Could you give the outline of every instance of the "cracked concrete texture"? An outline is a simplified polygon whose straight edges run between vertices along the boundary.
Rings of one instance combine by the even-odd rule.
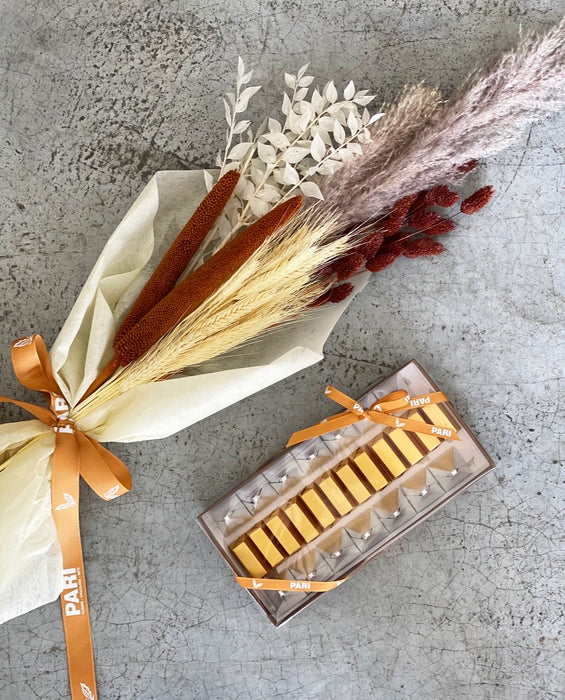
[[[325,361],[167,440],[114,447],[134,474],[133,493],[109,505],[84,488],[81,516],[100,698],[329,698],[519,700],[562,698],[565,691],[564,544],[563,399],[563,116],[532,128],[518,145],[481,167],[476,182],[494,184],[499,194],[484,212],[461,222],[440,259],[404,260],[378,275],[350,307],[327,344]],[[82,0],[1,1],[1,218],[0,289],[3,298],[0,371],[2,393],[25,398],[9,366],[9,342],[32,330],[52,342],[107,238],[154,170],[210,165],[225,133],[220,95],[231,87],[237,56],[242,55],[265,87],[255,105],[255,115],[277,105],[284,73],[309,60],[317,76],[372,87],[382,101],[393,97],[405,82],[429,81],[450,90],[474,63],[514,43],[521,26],[543,30],[561,17],[563,0],[369,2],[237,1],[213,3]],[[427,521],[338,590],[328,594],[280,630],[273,629],[231,575],[193,518],[283,446],[289,433],[331,411],[322,394],[328,380],[355,395],[414,356],[445,389],[498,464],[497,470]],[[55,602],[0,627],[0,699],[67,698],[67,672],[59,605]],[[3,406],[2,421],[21,415]]]

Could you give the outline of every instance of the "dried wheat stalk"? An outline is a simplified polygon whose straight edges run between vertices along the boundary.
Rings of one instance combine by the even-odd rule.
[[[187,367],[202,363],[241,345],[305,312],[311,303],[327,289],[327,283],[320,280],[318,274],[320,269],[350,249],[359,233],[336,237],[342,226],[334,214],[312,208],[307,212],[299,215],[264,243],[235,274],[193,312],[179,323],[138,360],[121,370],[79,406],[73,416],[75,420],[85,416],[107,401],[137,386],[162,379]]]

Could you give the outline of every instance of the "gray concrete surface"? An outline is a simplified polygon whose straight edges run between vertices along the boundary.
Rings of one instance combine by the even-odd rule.
[[[372,698],[539,700],[565,696],[564,545],[565,476],[561,443],[563,387],[563,160],[565,121],[560,117],[534,127],[520,144],[481,167],[477,181],[496,185],[498,196],[484,213],[462,222],[441,258],[401,262],[377,276],[344,316],[329,341],[324,362],[167,440],[114,448],[133,471],[133,493],[109,505],[84,489],[80,511],[101,699]],[[19,335],[38,330],[52,342],[106,239],[154,170],[209,165],[224,133],[220,95],[230,87],[238,54],[254,65],[266,90],[256,106],[273,107],[282,87],[281,73],[310,60],[317,76],[371,85],[382,99],[391,98],[406,81],[428,80],[449,90],[475,62],[515,42],[520,27],[545,29],[564,12],[563,0],[333,2],[233,0],[210,4],[191,2],[1,0],[0,56],[1,206],[0,293],[2,297],[0,372],[2,393],[23,396],[9,365],[9,342]],[[196,515],[281,447],[289,434],[331,410],[321,391],[329,380],[355,394],[414,356],[445,389],[497,462],[497,470],[409,535],[342,588],[326,596],[282,629],[274,629],[239,588],[194,521]],[[67,698],[67,672],[59,605],[55,602],[0,627],[0,699]],[[3,406],[0,418],[14,420],[19,413]]]

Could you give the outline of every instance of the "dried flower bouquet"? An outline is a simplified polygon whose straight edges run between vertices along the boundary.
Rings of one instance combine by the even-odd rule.
[[[563,107],[565,99],[565,23],[538,39],[529,36],[491,67],[473,73],[447,101],[435,89],[419,85],[405,90],[395,104],[371,113],[372,95],[349,82],[341,94],[332,80],[319,90],[305,65],[294,75],[286,74],[281,114],[267,117],[255,131],[244,114],[260,86],[251,86],[252,74],[239,59],[235,91],[224,99],[228,132],[214,172],[157,172],[111,237],[48,356],[35,336],[24,337],[13,345],[14,363],[23,384],[43,391],[50,397],[50,411],[25,405],[38,419],[0,426],[0,623],[57,597],[69,580],[66,557],[67,517],[74,516],[74,545],[78,537],[78,465],[69,491],[58,491],[61,452],[73,444],[81,456],[80,473],[89,480],[87,452],[108,466],[110,477],[103,489],[93,486],[107,501],[129,490],[129,473],[99,442],[162,438],[321,359],[325,340],[356,289],[360,291],[371,273],[380,271],[401,256],[411,258],[442,253],[440,238],[454,229],[456,217],[474,214],[487,204],[494,192],[488,185],[461,200],[457,187],[478,161],[510,145],[529,123]],[[93,665],[78,673],[69,642],[72,697],[96,697]],[[37,367],[23,371],[20,360],[36,349]]]

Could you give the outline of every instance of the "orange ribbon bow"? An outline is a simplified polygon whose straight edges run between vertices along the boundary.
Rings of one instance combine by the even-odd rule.
[[[63,562],[61,603],[66,641],[71,693],[73,699],[97,699],[93,653],[79,523],[79,476],[83,477],[90,487],[103,499],[111,500],[129,491],[131,487],[131,477],[127,468],[118,458],[76,427],[70,415],[70,408],[61,391],[54,376],[46,346],[40,335],[33,335],[16,340],[12,345],[11,353],[14,370],[19,382],[29,389],[42,392],[47,400],[49,408],[0,396],[0,401],[15,404],[32,414],[55,432],[55,446],[53,457],[51,495],[53,515],[62,552]]]
[[[369,409],[365,409],[361,404],[337,389],[330,385],[325,389],[325,394],[347,410],[323,420],[313,426],[293,433],[287,443],[287,447],[298,443],[347,426],[365,419],[390,427],[397,428],[412,432],[433,435],[439,438],[454,440],[459,440],[456,431],[448,427],[439,426],[390,415],[430,404],[446,402],[447,398],[443,392],[435,392],[412,397],[404,390],[397,390],[383,397],[372,405]]]

